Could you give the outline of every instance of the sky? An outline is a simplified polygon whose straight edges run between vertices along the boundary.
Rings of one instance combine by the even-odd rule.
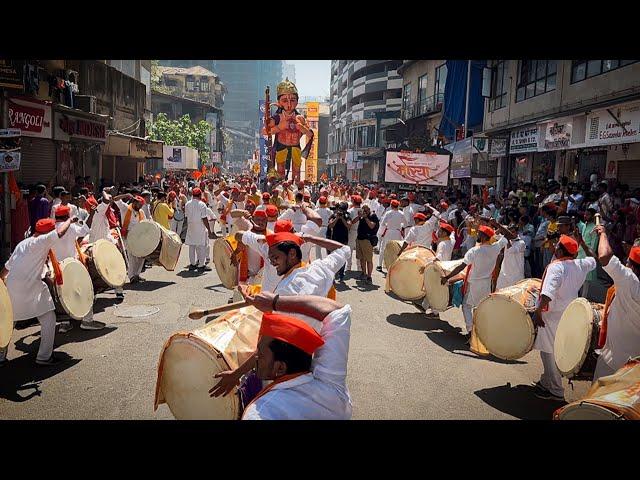
[[[295,64],[296,84],[300,97],[311,96],[329,96],[330,82],[330,60],[285,60],[289,64]]]

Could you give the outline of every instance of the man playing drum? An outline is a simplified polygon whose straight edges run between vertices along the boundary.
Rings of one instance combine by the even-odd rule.
[[[390,240],[402,240],[403,238],[402,230],[405,224],[405,219],[404,215],[398,208],[400,204],[398,200],[394,199],[390,201],[391,209],[385,213],[380,222],[379,232],[381,232],[379,252],[380,251],[377,270],[381,272],[386,243]]]
[[[56,274],[56,282],[63,282],[57,260],[52,251],[56,240],[64,236],[67,232],[71,224],[76,222],[77,218],[67,220],[59,225],[57,230],[54,219],[46,218],[35,222],[35,233],[18,244],[4,267],[0,272],[0,279],[5,282],[14,312],[14,321],[26,320],[36,316],[41,326],[40,344],[35,364],[42,365],[58,364],[60,360],[53,355],[56,322],[55,307],[49,288],[42,279],[43,270],[47,257],[51,258]],[[6,364],[6,359],[8,347],[0,349],[0,365]]]
[[[122,227],[121,232],[126,244],[128,233],[133,226],[141,222],[145,219],[145,215],[142,209],[146,201],[140,196],[133,197],[130,206],[120,199],[114,201],[120,211],[122,219]],[[144,266],[144,258],[136,257],[128,252],[128,275],[130,283],[137,283],[145,280],[139,276]]]
[[[579,242],[566,235],[560,236],[553,258],[543,273],[539,304],[533,316],[533,322],[538,328],[533,349],[540,350],[541,359],[543,364],[543,372],[539,381],[534,382],[535,390],[535,395],[539,398],[564,401],[564,391],[561,374],[556,365],[554,355],[554,343],[556,331],[562,315],[569,304],[578,297],[578,293],[583,284],[588,273],[596,268],[596,261],[590,249],[584,242],[581,236],[577,234]],[[579,243],[590,257],[582,259],[576,259]]]
[[[504,227],[499,226],[507,238],[507,245],[505,248],[504,255],[498,278],[496,284],[496,290],[508,287],[516,284],[524,278],[524,262],[525,244],[518,234],[518,224],[513,224],[508,227],[508,232],[504,232]],[[507,237],[509,231],[512,238]]]
[[[262,320],[256,354],[234,371],[221,372],[215,376],[221,379],[209,392],[211,396],[227,395],[238,385],[242,376],[255,368],[258,378],[262,380],[274,380],[271,384],[261,390],[245,408],[242,420],[271,420],[322,419],[351,420],[351,401],[346,382],[351,319],[351,309],[349,305],[341,306],[335,301],[317,296],[281,296],[267,291],[251,297],[243,290],[243,296],[247,302],[264,312]],[[293,314],[318,320],[322,325],[319,333]]]
[[[473,323],[473,310],[483,298],[491,293],[491,281],[497,258],[501,251],[507,244],[507,238],[503,237],[491,245],[491,240],[495,234],[494,229],[482,224],[478,229],[478,237],[480,244],[473,247],[466,252],[463,262],[450,273],[442,277],[441,284],[446,284],[449,279],[457,275],[468,265],[467,272],[463,286],[463,301],[462,308],[467,332],[466,337],[470,339]]]
[[[441,261],[450,261],[452,256],[455,242],[451,237],[454,231],[454,227],[448,223],[440,222],[437,237],[438,238],[436,250],[436,258]]]
[[[207,206],[201,199],[201,189],[196,187],[192,191],[193,198],[185,205],[185,214],[187,221],[187,233],[184,244],[189,246],[189,259],[190,261],[189,270],[197,270],[202,273],[213,270],[206,265],[206,259],[208,255],[208,239],[213,237],[207,215]]]
[[[629,358],[640,355],[640,247],[636,246],[631,248],[625,267],[614,254],[609,242],[604,226],[600,225],[594,228],[599,236],[598,253],[599,261],[607,273],[614,280],[614,286],[610,288],[607,294],[599,344],[601,351],[598,359],[594,376],[594,382],[603,376],[612,375],[624,365]]]
[[[413,218],[416,225],[411,227],[406,235],[402,246],[398,255],[399,255],[410,245],[420,245],[426,248],[431,248],[432,240],[432,236],[438,224],[438,219],[433,215],[431,211],[427,211],[423,213],[419,212],[413,215]]]

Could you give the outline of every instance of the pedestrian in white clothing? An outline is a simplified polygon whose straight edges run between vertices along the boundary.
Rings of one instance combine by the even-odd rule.
[[[353,268],[354,257],[356,257],[356,246],[358,225],[360,221],[360,214],[362,203],[362,199],[360,195],[352,195],[352,204],[351,208],[347,210],[351,219],[351,223],[348,235],[348,244],[351,249],[351,256],[347,262],[345,271],[349,272],[353,271],[357,272],[361,270],[359,263],[356,259],[356,269]]]
[[[504,228],[500,225],[500,230],[504,233],[507,238],[507,245],[504,251],[504,255],[498,278],[496,284],[496,290],[502,289],[514,285],[524,279],[524,257],[526,248],[525,243],[518,235],[518,224],[513,224],[509,226],[508,230],[514,238],[509,238]]]
[[[318,201],[318,207],[316,211],[322,220],[322,224],[319,231],[318,236],[326,238],[327,231],[329,219],[331,217],[332,213],[331,209],[327,207],[328,200],[326,196],[321,196]],[[324,258],[327,254],[326,250],[320,247],[321,246],[316,246],[316,259],[320,259]]]
[[[600,225],[595,228],[599,236],[598,251],[598,258],[605,271],[614,280],[614,285],[608,293],[601,330],[599,346],[601,350],[598,358],[593,381],[597,381],[601,377],[611,375],[621,368],[629,358],[640,355],[640,247],[634,246],[630,250],[626,266],[613,254],[604,226]]]
[[[208,241],[212,236],[207,214],[207,208],[205,204],[201,199],[201,188],[194,188],[192,191],[193,198],[185,205],[185,216],[187,220],[187,233],[185,241],[185,245],[189,245],[189,256],[190,264],[188,270],[196,270],[202,273],[213,270],[206,264],[208,245]]]
[[[122,221],[122,235],[125,241],[125,245],[128,251],[128,234],[133,226],[141,222],[146,218],[142,208],[146,202],[141,196],[134,196],[130,205],[128,205],[121,200],[115,201],[115,205],[119,208]],[[134,283],[145,281],[140,275],[144,266],[144,258],[137,257],[128,252],[128,262],[129,260],[128,270],[129,282]]]
[[[380,222],[379,233],[381,230],[380,252],[377,270],[381,272],[385,249],[386,245],[389,240],[403,240],[403,235],[402,231],[404,227],[405,221],[404,214],[398,210],[400,203],[394,199],[390,203],[392,209],[385,213]]]
[[[55,243],[56,239],[61,238],[66,234],[71,224],[78,219],[68,219],[57,228],[53,219],[47,218],[37,221],[33,235],[18,243],[6,264],[0,272],[0,278],[6,285],[13,309],[14,321],[27,320],[36,317],[41,325],[40,344],[35,362],[39,365],[52,365],[61,361],[53,355],[56,322],[55,307],[49,288],[42,279],[43,270],[48,256]],[[6,365],[6,359],[8,347],[2,347],[0,351],[0,366]],[[63,282],[63,278],[57,278],[56,282]]]
[[[596,261],[591,251],[579,234],[574,232],[578,238],[579,242],[568,236],[562,235],[559,240],[554,254],[554,258],[547,267],[543,275],[539,304],[533,316],[533,322],[538,328],[534,345],[534,349],[540,350],[541,359],[543,364],[543,372],[539,381],[534,383],[536,397],[560,401],[564,401],[564,389],[561,376],[554,359],[554,342],[556,333],[562,314],[570,303],[578,297],[578,293],[584,282],[588,273],[596,268]],[[579,243],[587,254],[588,258],[576,259]]]

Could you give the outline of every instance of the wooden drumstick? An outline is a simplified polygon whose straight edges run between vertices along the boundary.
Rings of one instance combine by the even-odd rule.
[[[202,318],[204,316],[215,315],[229,311],[241,308],[249,304],[245,301],[240,301],[229,304],[216,307],[209,309],[196,309],[191,311],[188,316],[189,318],[194,320]]]
[[[601,214],[597,213],[594,215],[595,221],[595,225],[598,226],[600,225],[600,215]]]

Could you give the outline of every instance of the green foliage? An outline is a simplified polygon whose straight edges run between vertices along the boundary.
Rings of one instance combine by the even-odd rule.
[[[149,129],[150,139],[163,141],[166,145],[187,146],[197,150],[201,159],[209,160],[210,147],[209,142],[211,127],[206,121],[202,120],[197,123],[193,123],[188,114],[184,115],[176,121],[169,121],[165,113],[159,113],[152,124]]]

